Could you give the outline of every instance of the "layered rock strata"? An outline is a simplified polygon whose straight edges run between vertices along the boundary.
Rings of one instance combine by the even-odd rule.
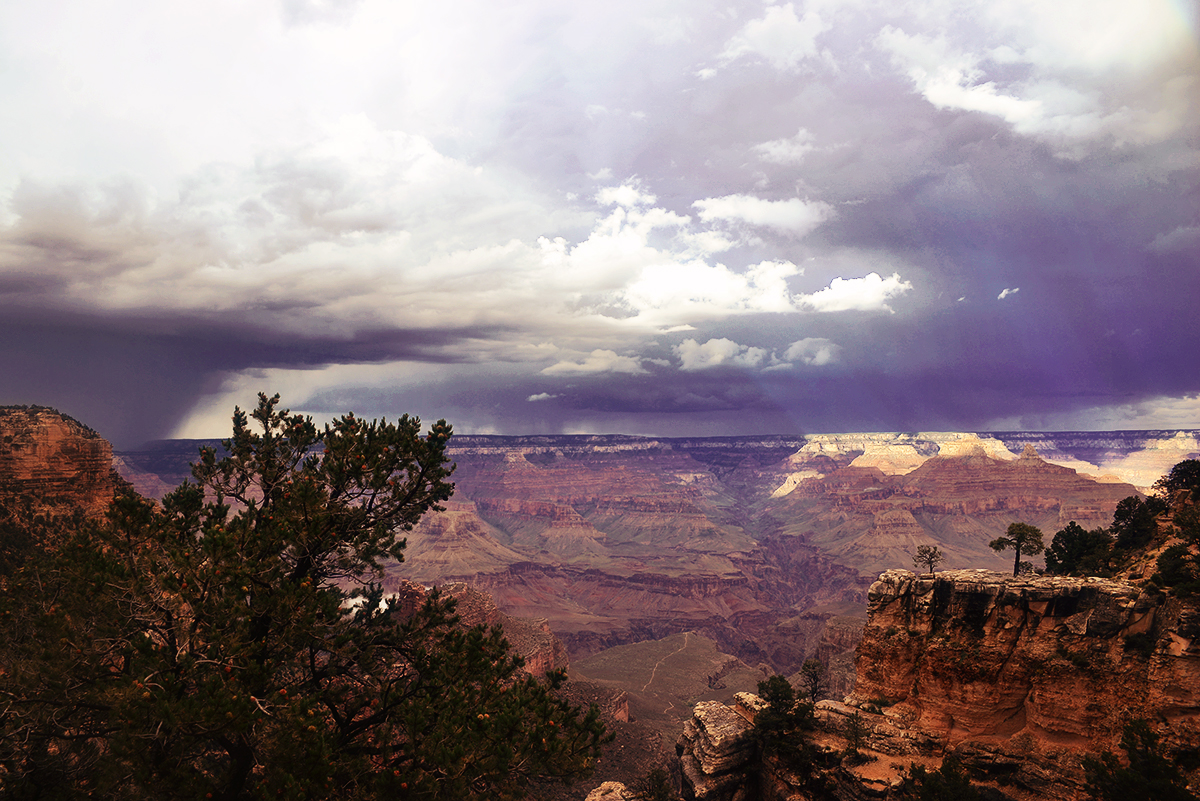
[[[750,735],[752,728],[752,715],[745,708],[731,707],[716,701],[702,701],[694,707],[692,718],[686,722],[676,749],[680,759],[686,797],[700,801],[747,801],[758,797],[753,773],[748,770],[755,758],[755,745]],[[739,693],[738,699],[758,699],[750,694]]]
[[[1081,755],[1103,749],[1115,750],[1125,721],[1136,717],[1156,722],[1170,747],[1200,744],[1200,614],[1197,605],[1125,582],[1094,578],[1014,577],[983,570],[948,571],[919,577],[904,569],[885,572],[869,591],[868,620],[857,654],[857,684],[848,702],[873,712],[870,723],[877,734],[888,734],[894,744],[878,743],[879,749],[910,754],[918,744],[934,749],[951,748],[983,771],[999,776],[1039,798],[1074,798],[1082,791]]]
[[[39,407],[1,407],[0,412],[0,495],[8,508],[27,507],[31,513],[66,513],[78,509],[93,517],[101,516],[108,507],[121,480],[113,469],[113,456],[110,444],[93,431],[74,420],[51,409]]]

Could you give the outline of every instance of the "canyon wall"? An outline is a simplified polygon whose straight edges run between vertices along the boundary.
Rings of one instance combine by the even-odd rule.
[[[869,590],[868,618],[856,655],[857,682],[845,702],[828,699],[817,704],[818,729],[809,735],[824,788],[818,791],[772,759],[763,760],[750,745],[750,732],[758,701],[743,693],[735,704],[698,704],[678,743],[686,797],[714,801],[751,797],[767,800],[896,798],[906,768],[914,762],[934,770],[948,753],[956,755],[997,798],[1082,800],[1087,797],[1082,757],[1102,751],[1118,752],[1123,726],[1131,719],[1145,719],[1160,736],[1167,754],[1195,767],[1200,750],[1200,601],[1122,580],[1004,575],[984,570],[960,570],[920,576],[905,570],[886,571]],[[847,721],[856,714],[863,723],[863,765],[845,759]]]
[[[983,570],[959,570],[918,577],[905,569],[886,571],[869,591],[868,620],[857,654],[857,684],[849,703],[883,713],[872,717],[876,729],[906,740],[954,750],[976,768],[1043,798],[1075,798],[1082,792],[1081,755],[1103,749],[1116,750],[1124,723],[1131,718],[1147,719],[1160,729],[1168,748],[1194,748],[1200,741],[1200,609],[1195,599],[1181,599],[1127,582],[1095,578],[1015,577]]]
[[[578,658],[615,645],[691,630],[700,631],[751,665],[762,663],[789,674],[817,650],[822,622],[834,616],[859,614],[870,584],[881,570],[909,566],[917,545],[937,545],[947,557],[943,567],[1003,568],[1009,560],[986,547],[1014,521],[1040,526],[1049,536],[1072,519],[1087,528],[1107,526],[1117,503],[1137,491],[1131,484],[1097,480],[1040,458],[1031,445],[1046,447],[1075,464],[1144,445],[1149,439],[1106,434],[1104,442],[1043,435],[1033,442],[1009,442],[1005,434],[818,434],[806,437],[648,438],[615,435],[501,437],[457,435],[450,445],[456,491],[444,512],[426,515],[410,534],[404,562],[388,565],[388,581],[409,580],[425,584],[467,581],[494,595],[501,609],[514,615],[543,618]],[[132,479],[144,488],[183,479],[200,443],[167,443],[119,457]],[[1196,444],[1190,435],[1169,439],[1153,453],[1175,453]],[[849,684],[850,665],[838,665],[839,689]]]
[[[92,517],[101,516],[108,507],[121,480],[113,468],[113,456],[110,444],[93,431],[74,420],[51,409],[39,407],[0,407],[0,496],[9,510],[21,509],[20,514],[68,514],[77,508]]]

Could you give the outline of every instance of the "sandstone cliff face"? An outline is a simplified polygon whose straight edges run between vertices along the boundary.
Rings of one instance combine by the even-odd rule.
[[[0,407],[0,497],[6,498],[6,504],[15,504],[17,499],[27,499],[33,512],[66,513],[78,508],[90,516],[101,516],[111,501],[120,481],[113,468],[111,444],[69,417],[45,408]]]
[[[1132,717],[1170,722],[1170,736],[1179,743],[1200,741],[1200,614],[1196,606],[1119,581],[1049,577],[1016,578],[988,571],[948,571],[919,577],[904,569],[885,572],[869,591],[868,620],[857,654],[857,684],[849,702],[864,706],[890,702],[876,728],[893,730],[899,736],[953,748],[983,768],[1011,773],[1011,781],[1044,798],[1074,798],[1081,790],[1079,758],[1084,752],[1115,748],[1124,722]]]
[[[1011,521],[1027,522],[1052,534],[1073,520],[1085,527],[1107,527],[1120,500],[1136,493],[1133,486],[1120,483],[1101,483],[1079,475],[1075,470],[1048,463],[1029,447],[1016,460],[995,459],[979,447],[954,456],[934,455],[906,475],[886,475],[876,467],[844,467],[822,477],[803,481],[790,493],[773,501],[766,510],[783,523],[781,532],[806,536],[808,542],[839,562],[873,572],[909,563],[918,544],[937,544],[947,556],[947,566],[1002,567],[1001,558],[986,546],[990,540],[1001,535]]]
[[[753,716],[745,707],[730,706],[714,701],[705,701],[696,705],[691,719],[687,721],[676,748],[679,755],[686,797],[698,801],[746,801],[757,798],[757,775],[750,769],[756,759],[756,746],[750,735]],[[751,699],[760,702],[757,696],[743,693],[737,696],[747,704]]]

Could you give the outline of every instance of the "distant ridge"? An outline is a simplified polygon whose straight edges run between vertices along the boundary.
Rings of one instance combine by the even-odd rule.
[[[456,452],[518,449],[533,452],[604,452],[665,448],[678,451],[742,452],[760,462],[770,458],[781,460],[815,442],[825,443],[830,453],[884,454],[889,450],[894,463],[897,448],[911,448],[903,460],[906,472],[918,466],[924,459],[942,452],[951,443],[958,445],[974,440],[993,443],[1002,452],[991,455],[1014,459],[1030,444],[1042,459],[1095,478],[1125,481],[1145,491],[1176,462],[1200,456],[1200,429],[1153,429],[1149,430],[1032,432],[1024,431],[934,432],[855,432],[737,436],[659,437],[622,434],[535,434],[521,435],[455,434],[449,451]],[[221,439],[172,439],[147,442],[139,448],[116,452],[117,469],[136,485],[138,474],[152,473],[169,488],[190,476],[190,463],[196,460],[200,447],[221,448]],[[878,465],[886,473],[892,472],[886,464]]]

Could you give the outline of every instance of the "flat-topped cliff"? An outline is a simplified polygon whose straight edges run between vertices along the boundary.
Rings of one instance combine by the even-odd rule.
[[[1003,771],[1018,786],[1047,798],[1073,798],[1082,788],[1081,756],[1088,751],[1115,750],[1126,720],[1146,719],[1162,730],[1168,746],[1200,742],[1200,608],[1194,599],[1181,599],[1127,582],[1095,578],[1015,577],[983,570],[955,570],[920,577],[904,569],[885,572],[868,592],[868,622],[857,652],[857,684],[849,702],[866,707],[885,705],[876,727],[959,752],[985,771]]]

